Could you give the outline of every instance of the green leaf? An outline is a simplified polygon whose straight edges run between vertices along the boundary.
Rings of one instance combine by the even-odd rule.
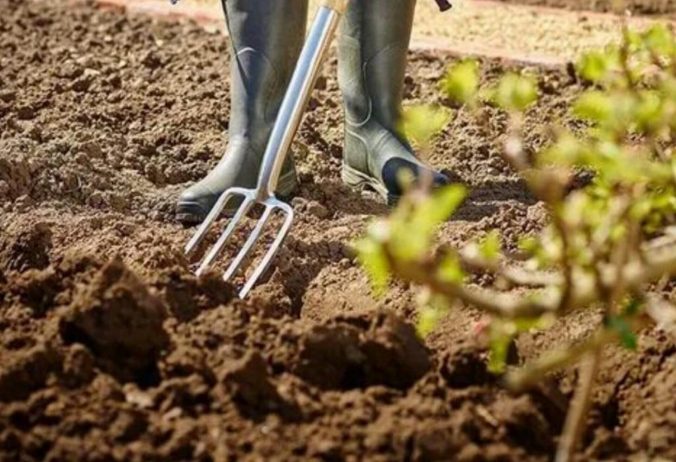
[[[464,280],[465,274],[457,257],[451,255],[447,255],[442,260],[437,270],[437,277],[443,282],[451,284],[461,284]]]
[[[494,320],[491,325],[490,334],[490,345],[488,367],[489,372],[496,374],[501,374],[505,372],[510,346],[513,339],[513,335],[508,334],[502,325],[502,322]]]
[[[585,150],[585,146],[583,141],[578,139],[571,133],[566,132],[561,134],[553,145],[543,150],[537,157],[538,166],[543,167],[554,165],[569,167],[577,165]]]
[[[370,277],[374,290],[378,295],[382,294],[387,287],[390,277],[390,268],[383,243],[372,233],[354,243],[354,248],[357,254],[357,259]]]
[[[580,118],[596,122],[602,122],[607,121],[613,117],[613,103],[610,97],[605,92],[597,91],[588,91],[581,96],[576,102],[573,107],[573,111],[576,116]]]
[[[445,77],[442,81],[442,87],[446,94],[452,99],[458,102],[465,103],[471,103],[476,97],[479,84],[479,72],[478,63],[474,60],[467,60],[457,64],[449,69]]]
[[[648,132],[659,127],[663,121],[668,123],[668,120],[663,120],[664,110],[664,106],[663,101],[658,92],[654,91],[642,91],[640,94],[640,99],[635,109],[635,121],[639,130],[646,132]]]
[[[518,318],[513,321],[515,328],[518,333],[527,332],[534,330],[548,329],[554,325],[556,318],[553,314],[545,314],[540,317],[534,318]]]
[[[615,53],[609,53],[607,51],[592,51],[583,55],[577,66],[578,73],[586,80],[593,82],[598,83],[606,79],[610,71],[616,67],[617,60]]]
[[[618,333],[622,346],[630,350],[637,350],[637,339],[636,334],[632,331],[630,326],[624,317],[619,316],[615,316],[607,319],[607,326]]]
[[[514,111],[521,112],[537,100],[538,95],[536,82],[533,78],[523,76],[513,73],[507,73],[500,81],[497,87],[493,92],[492,99],[499,107],[508,111]]]
[[[427,308],[421,311],[418,317],[417,326],[417,331],[420,336],[424,338],[434,331],[439,322],[443,315],[436,310]]]
[[[443,317],[447,315],[449,311],[449,302],[444,297],[437,295],[431,295],[429,299],[419,314],[417,322],[417,331],[420,336],[424,338],[434,331]]]
[[[454,212],[464,199],[466,194],[464,186],[458,185],[451,185],[437,189],[426,199],[412,208],[410,214],[401,216],[401,220],[393,222],[392,231],[392,248],[396,258],[406,261],[418,259],[428,252],[432,238],[439,225],[449,219]]]
[[[481,257],[489,262],[493,262],[499,259],[502,246],[501,242],[501,238],[500,234],[498,230],[491,230],[479,244],[478,249]]]
[[[623,308],[623,315],[628,316],[635,316],[640,313],[643,303],[641,300],[635,297],[631,297],[626,303]]]
[[[643,33],[643,40],[646,47],[653,53],[658,56],[663,58],[668,57],[672,57],[676,52],[676,41],[672,32],[667,28],[666,24],[656,24]]]
[[[519,249],[527,253],[532,254],[536,252],[540,248],[539,241],[535,238],[531,236],[524,236],[519,239],[518,246]]]
[[[406,138],[420,145],[424,146],[428,144],[434,136],[438,135],[448,124],[451,119],[451,112],[449,109],[435,106],[425,105],[408,106],[404,111],[402,119],[402,124],[400,128]]]
[[[434,191],[428,199],[414,209],[412,220],[413,229],[428,234],[436,230],[437,226],[448,220],[465,198],[466,194],[466,190],[462,185],[456,184],[440,188]]]

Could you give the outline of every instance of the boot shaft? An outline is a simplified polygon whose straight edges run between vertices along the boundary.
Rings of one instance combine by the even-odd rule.
[[[365,123],[370,119],[375,119],[384,129],[397,132],[403,95],[403,88],[416,1],[412,0],[367,0],[352,2],[343,23],[339,44],[339,80],[343,96],[348,124],[357,126]]]
[[[307,18],[308,0],[221,0],[225,14],[232,49],[231,70],[231,111],[229,129],[231,139],[241,136],[246,138],[259,150],[263,150],[303,44]]]

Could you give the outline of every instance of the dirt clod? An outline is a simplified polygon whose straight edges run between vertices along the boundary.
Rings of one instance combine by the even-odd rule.
[[[60,331],[63,338],[67,343],[80,343],[91,349],[99,365],[122,380],[150,380],[160,353],[167,347],[169,340],[162,323],[166,317],[166,308],[157,298],[149,293],[147,289],[129,269],[120,260],[115,260],[102,268],[89,286],[76,295],[70,307],[60,322]]]
[[[43,269],[49,265],[49,252],[52,246],[52,234],[49,225],[38,222],[24,229],[19,226],[15,226],[5,230],[0,238],[0,266],[6,270],[22,272],[31,269]]]
[[[559,435],[576,373],[567,370],[551,378],[546,387],[526,393],[508,393],[486,368],[486,351],[472,342],[479,316],[472,308],[455,308],[425,340],[416,336],[416,289],[395,284],[384,297],[376,297],[350,246],[373,218],[389,211],[374,193],[351,190],[341,182],[342,119],[335,54],[328,59],[293,148],[300,182],[293,204],[296,222],[270,271],[245,301],[233,296],[246,275],[238,273],[230,286],[220,277],[254,223],[247,220],[225,248],[212,273],[198,279],[182,249],[194,231],[175,223],[174,208],[179,191],[209,172],[225,151],[230,113],[229,46],[226,39],[189,22],[159,21],[113,9],[97,10],[92,2],[48,2],[37,0],[0,0],[0,225],[0,461],[195,460],[369,460],[548,461]],[[642,333],[638,353],[608,348],[579,460],[675,459],[673,400],[675,343],[657,330]],[[535,233],[547,223],[547,212],[500,156],[507,124],[505,114],[487,105],[478,120],[464,107],[455,107],[450,125],[430,146],[428,160],[471,191],[464,205],[439,231],[441,240],[458,246],[497,228],[507,249],[515,249],[521,232]],[[582,89],[571,68],[510,67],[500,60],[482,59],[481,85],[493,85],[506,70],[538,74],[542,99],[524,114],[525,147],[530,152],[549,141],[544,121],[572,126],[569,105]],[[440,51],[412,51],[405,86],[407,102],[451,105],[438,92],[438,81],[457,58]],[[564,343],[581,339],[598,320],[592,311],[541,333],[520,335],[516,365]],[[252,253],[254,261],[262,256],[263,245]],[[217,233],[210,233],[204,244],[214,243]],[[273,236],[266,230],[262,239],[268,244]]]
[[[268,366],[260,354],[248,352],[244,357],[227,366],[223,371],[221,382],[228,392],[243,411],[253,417],[257,415],[280,410],[285,405],[275,386],[271,381],[268,371]]]
[[[59,360],[57,352],[50,345],[42,344],[26,350],[22,350],[11,355],[3,354],[0,358],[0,402],[13,401],[27,398],[34,391],[44,386],[49,375],[58,368]]]
[[[427,372],[430,366],[428,353],[412,327],[391,313],[382,313],[374,319],[368,329],[339,321],[331,325],[314,327],[302,337],[298,361],[295,372],[304,379],[325,389],[347,389],[381,385],[403,389],[407,388]]]

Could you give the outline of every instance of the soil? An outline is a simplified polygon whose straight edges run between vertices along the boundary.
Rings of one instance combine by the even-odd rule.
[[[469,307],[457,307],[425,341],[415,335],[416,297],[412,289],[399,284],[382,299],[374,296],[348,245],[372,218],[388,211],[372,193],[351,191],[340,183],[341,119],[335,57],[330,58],[294,148],[302,186],[292,202],[298,220],[271,273],[246,301],[233,299],[233,287],[222,282],[217,271],[197,280],[181,249],[193,231],[174,222],[173,207],[179,190],[209,171],[225,148],[229,109],[227,73],[228,48],[223,38],[188,22],[167,23],[95,9],[90,2],[66,8],[55,1],[0,0],[0,305],[0,461],[115,460],[449,460],[468,461],[551,460],[575,376],[570,370],[531,392],[510,393],[487,371],[485,346],[475,329],[483,317]],[[673,406],[676,345],[657,330],[642,332],[638,352],[608,349],[581,453],[586,460],[676,459],[676,417]],[[510,248],[520,234],[536,232],[545,222],[545,211],[498,155],[507,119],[495,109],[485,108],[478,119],[456,107],[455,118],[430,149],[429,161],[469,187],[471,194],[456,216],[440,230],[444,240],[457,245],[498,228]],[[547,141],[549,123],[570,123],[566,107],[582,87],[567,69],[516,69],[537,74],[543,99],[527,114],[527,148],[533,150]],[[406,84],[407,102],[427,101],[449,106],[438,94],[436,83],[452,59],[440,52],[414,52]],[[519,339],[515,361],[524,361],[547,349],[582,338],[599,320],[593,310],[562,321],[552,329]],[[485,83],[506,69],[500,61],[483,61]],[[245,238],[242,231],[225,251],[230,256]]]
[[[676,1],[672,0],[571,0],[497,0],[512,3],[533,5],[580,10],[599,11],[604,12],[618,12],[629,11],[635,14],[652,15],[661,15],[666,14],[673,15],[676,11]]]

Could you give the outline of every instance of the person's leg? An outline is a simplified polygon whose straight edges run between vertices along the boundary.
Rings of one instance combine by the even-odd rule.
[[[416,0],[353,0],[343,23],[339,44],[339,79],[344,101],[346,114],[343,180],[348,184],[355,187],[370,186],[393,203],[402,193],[398,179],[403,168],[418,176],[425,170],[432,176],[435,186],[446,184],[448,180],[445,176],[426,167],[415,157],[409,144],[399,132],[399,126],[408,48],[410,40]]]
[[[183,192],[177,204],[177,218],[184,223],[202,222],[223,191],[233,186],[255,188],[263,155],[275,118],[302,47],[306,28],[308,0],[222,0],[232,47],[231,78],[231,110],[229,126],[229,144],[226,152],[219,164],[203,179]],[[279,182],[278,194],[283,197],[292,193],[297,184],[292,158],[290,154]]]

